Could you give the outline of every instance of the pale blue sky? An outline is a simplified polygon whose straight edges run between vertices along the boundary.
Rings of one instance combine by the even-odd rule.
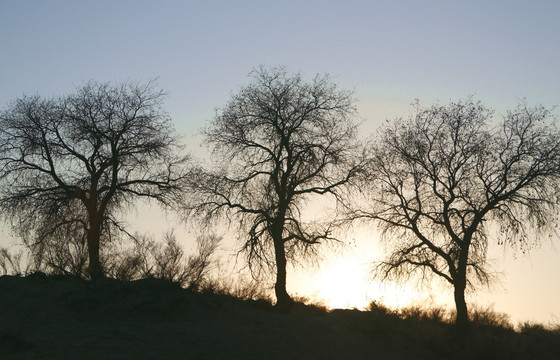
[[[503,111],[525,96],[530,104],[560,105],[560,1],[274,1],[50,1],[0,0],[0,107],[22,94],[37,93],[47,96],[65,94],[89,79],[101,81],[132,79],[145,80],[159,77],[159,85],[169,93],[167,107],[178,129],[189,137],[213,116],[214,109],[224,104],[228,96],[248,80],[246,76],[252,68],[261,64],[282,65],[310,76],[316,73],[330,73],[341,87],[355,89],[360,113],[371,131],[384,119],[410,113],[409,104],[417,97],[426,105],[437,99],[445,102],[474,94],[488,105]],[[556,280],[549,281],[546,272],[560,273],[559,253],[548,246],[538,262],[548,264],[533,277],[543,279],[536,295],[547,302],[535,307],[546,307],[545,312],[560,317],[560,306],[549,308],[552,304],[560,304],[560,283]],[[509,291],[517,286],[521,295],[525,285],[509,284],[518,265],[535,270],[535,261],[523,260],[512,266],[510,251],[501,267],[511,274],[506,285]],[[507,311],[521,311],[521,305],[501,307]],[[545,314],[528,314],[527,318],[545,319]]]
[[[310,75],[328,72],[344,87],[355,88],[361,102],[387,96],[406,105],[416,97],[430,102],[434,99],[446,100],[475,94],[488,103],[503,107],[512,106],[518,98],[527,97],[529,102],[558,103],[560,92],[560,22],[556,20],[560,12],[560,2],[554,1],[278,1],[21,1],[0,0],[0,42],[2,46],[0,104],[24,93],[35,92],[48,95],[71,91],[75,85],[91,78],[98,80],[146,79],[158,77],[161,86],[170,93],[168,107],[180,128],[192,123],[185,131],[189,131],[212,114],[212,109],[223,104],[227,96],[244,82],[250,69],[260,64],[281,64]]]

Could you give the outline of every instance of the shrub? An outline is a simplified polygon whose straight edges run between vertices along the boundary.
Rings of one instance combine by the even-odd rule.
[[[164,242],[158,242],[147,237],[136,237],[134,246],[120,253],[108,267],[108,275],[118,279],[128,281],[143,278],[152,278],[170,281],[178,284],[182,287],[197,290],[203,288],[213,262],[213,257],[222,238],[213,235],[201,236],[197,238],[197,253],[186,257],[184,250],[177,241],[174,234],[171,232],[164,235]]]

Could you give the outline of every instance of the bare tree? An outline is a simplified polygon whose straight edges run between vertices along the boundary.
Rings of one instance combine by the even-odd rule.
[[[290,74],[283,68],[270,68],[260,67],[252,72],[253,83],[241,89],[216,116],[204,133],[207,143],[212,146],[216,165],[214,171],[201,171],[198,177],[193,177],[193,194],[199,197],[193,210],[210,218],[224,213],[240,221],[239,233],[244,240],[243,248],[251,268],[265,266],[276,267],[276,307],[285,311],[293,301],[286,291],[286,264],[298,255],[314,250],[312,246],[332,238],[332,226],[304,220],[301,208],[312,195],[331,195],[341,202],[341,188],[354,177],[360,166],[357,153],[355,115],[351,92],[339,90],[327,76],[318,76],[306,83],[300,74]]]
[[[213,269],[215,261],[215,253],[222,238],[213,234],[197,237],[197,253],[189,256],[186,265],[188,275],[184,284],[187,288],[199,291],[203,289],[207,282],[210,271]]]
[[[123,229],[117,218],[120,211],[131,206],[134,199],[140,197],[155,199],[164,204],[170,205],[174,193],[180,191],[184,178],[186,157],[177,155],[181,150],[178,139],[173,133],[169,117],[162,108],[164,94],[153,81],[146,84],[130,82],[115,85],[90,81],[71,95],[50,99],[33,96],[25,96],[13,102],[0,115],[0,206],[16,231],[38,244],[59,235],[63,228],[81,229],[87,245],[89,262],[88,271],[92,278],[103,277],[103,269],[99,258],[100,244],[111,237],[110,228]]]
[[[459,329],[468,329],[468,316],[465,292],[466,286],[489,282],[486,253],[492,230],[498,228],[501,236],[496,239],[527,248],[534,232],[551,230],[557,218],[560,172],[560,135],[550,112],[542,107],[530,108],[523,102],[513,111],[508,112],[500,123],[494,120],[491,111],[479,103],[469,100],[442,106],[436,105],[424,109],[417,106],[416,115],[406,119],[398,119],[382,128],[374,143],[366,184],[368,188],[368,207],[356,212],[357,217],[375,220],[384,231],[384,235],[395,247],[390,257],[377,268],[380,275],[398,277],[437,275],[453,286],[456,309],[456,324]]]

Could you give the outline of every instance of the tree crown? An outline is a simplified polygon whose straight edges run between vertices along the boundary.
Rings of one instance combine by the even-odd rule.
[[[550,230],[556,219],[560,173],[560,138],[554,117],[543,107],[530,108],[524,103],[506,114],[500,124],[494,123],[493,112],[478,102],[469,99],[444,106],[436,105],[424,109],[417,106],[416,115],[408,119],[399,119],[386,125],[381,131],[372,151],[373,156],[367,179],[370,191],[371,211],[361,212],[359,216],[376,219],[396,247],[389,260],[381,265],[382,274],[407,276],[418,271],[425,275],[425,271],[436,273],[453,284],[464,261],[471,274],[483,282],[488,279],[486,252],[491,223],[500,227],[502,239],[526,248],[531,237],[529,230]]]
[[[353,121],[355,111],[351,92],[338,89],[328,76],[317,75],[312,81],[306,82],[300,74],[289,74],[285,68],[271,68],[261,67],[251,73],[253,81],[233,96],[223,109],[219,110],[214,120],[204,131],[207,143],[212,146],[218,165],[214,171],[208,172],[198,180],[196,186],[202,198],[201,205],[196,208],[211,216],[223,211],[240,216],[250,237],[246,243],[250,255],[262,262],[268,263],[265,249],[271,245],[270,235],[277,226],[289,253],[316,243],[320,240],[330,238],[330,228],[326,227],[321,230],[302,220],[301,207],[311,195],[332,194],[339,200],[340,189],[354,177],[359,168],[358,146],[356,142],[356,126]]]
[[[0,115],[0,170],[2,185],[0,202],[6,214],[23,234],[37,230],[40,238],[56,232],[62,224],[79,223],[84,227],[90,226],[87,214],[98,213],[102,221],[116,223],[115,212],[139,196],[153,198],[169,204],[171,200],[170,194],[179,189],[185,174],[181,167],[188,159],[179,155],[181,147],[173,133],[169,117],[162,108],[164,93],[157,89],[155,82],[144,84],[129,81],[115,85],[90,81],[70,95],[47,99],[37,96],[25,96],[12,102]]]

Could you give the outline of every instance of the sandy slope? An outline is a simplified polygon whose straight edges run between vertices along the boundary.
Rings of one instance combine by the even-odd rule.
[[[193,293],[160,281],[144,280],[128,283],[112,280],[90,282],[34,275],[26,278],[5,276],[0,278],[0,359],[365,359],[436,358],[435,354],[415,345],[413,341],[395,341],[379,334],[371,318],[360,312],[340,311],[325,314],[300,306],[289,314],[276,314],[266,305],[253,302],[243,302],[226,297]]]

